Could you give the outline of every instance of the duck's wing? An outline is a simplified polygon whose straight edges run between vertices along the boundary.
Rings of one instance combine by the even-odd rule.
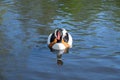
[[[68,44],[69,38],[68,33],[65,34],[67,35],[63,37],[64,42],[67,42]]]
[[[68,37],[69,37],[68,43],[70,46],[71,49],[72,47],[73,40],[72,37],[70,33],[68,33]]]
[[[54,41],[55,37],[54,33],[51,33],[48,37],[47,43],[48,45],[52,42]]]
[[[72,36],[69,34],[71,33],[66,33],[66,36],[63,38],[64,42],[68,43],[70,46],[71,49],[72,47],[72,41],[73,43]]]

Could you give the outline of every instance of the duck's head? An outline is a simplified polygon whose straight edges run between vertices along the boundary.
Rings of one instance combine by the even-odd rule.
[[[60,29],[56,29],[54,33],[55,33],[55,36],[58,42],[62,42],[61,41],[64,36],[66,36],[67,31],[63,28],[58,28]]]

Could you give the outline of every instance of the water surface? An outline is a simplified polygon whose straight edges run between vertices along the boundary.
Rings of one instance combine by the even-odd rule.
[[[120,70],[120,42],[120,1],[118,0],[65,0],[9,0],[1,0],[0,3],[0,80],[119,80]],[[56,55],[51,53],[48,48],[46,43],[48,35],[57,28],[65,28],[70,32],[73,37],[74,42],[73,47],[68,54],[63,55],[64,66],[58,66],[56,63]]]

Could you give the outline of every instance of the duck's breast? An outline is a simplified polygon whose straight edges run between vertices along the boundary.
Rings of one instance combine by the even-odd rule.
[[[66,47],[65,48],[64,44],[60,43],[55,43],[57,44],[54,44],[52,48],[56,50],[64,50]]]

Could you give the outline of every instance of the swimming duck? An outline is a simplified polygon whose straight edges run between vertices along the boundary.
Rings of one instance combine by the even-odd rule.
[[[53,52],[57,53],[57,61],[60,62],[61,60],[62,54],[67,53],[68,53],[70,47],[71,49],[72,47],[72,41],[73,43],[72,36],[71,37],[70,33],[68,33],[66,29],[62,28],[58,28],[60,29],[56,29],[53,33],[51,33],[48,37],[47,43],[49,48],[51,52]]]

